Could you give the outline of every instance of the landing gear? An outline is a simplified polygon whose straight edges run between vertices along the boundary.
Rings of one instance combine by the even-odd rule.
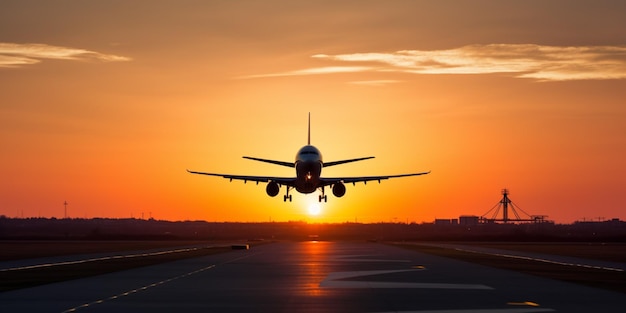
[[[286,195],[284,195],[284,202],[286,202],[288,198],[290,203],[291,201],[292,203],[292,195],[289,195],[290,186],[286,186]]]
[[[325,202],[327,202],[327,196],[326,196],[324,191],[324,187],[321,187],[321,191],[322,193],[318,198],[319,202],[322,202],[322,200]]]

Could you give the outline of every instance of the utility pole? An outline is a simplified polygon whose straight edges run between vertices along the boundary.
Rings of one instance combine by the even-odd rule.
[[[64,201],[64,218],[66,219],[68,218],[67,213],[67,208],[68,202],[66,201]]]

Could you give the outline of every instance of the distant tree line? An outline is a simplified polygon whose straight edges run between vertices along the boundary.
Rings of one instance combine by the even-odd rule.
[[[441,225],[429,223],[416,224],[394,223],[340,223],[320,224],[297,221],[287,222],[240,223],[234,222],[181,221],[177,222],[155,220],[98,218],[88,219],[24,218],[9,218],[0,215],[0,240],[45,240],[49,239],[88,240],[228,240],[236,239],[257,240],[363,240],[384,241],[395,240],[442,240],[537,241],[626,241],[626,222],[615,220],[596,222],[578,222],[571,224],[534,223],[524,224],[509,224]]]

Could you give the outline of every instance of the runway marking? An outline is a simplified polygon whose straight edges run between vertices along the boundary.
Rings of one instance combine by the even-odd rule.
[[[97,300],[87,303],[62,311],[64,313],[74,312],[81,309],[94,305],[117,299],[134,294],[141,291],[144,291],[151,288],[157,287],[170,282],[196,274],[203,272],[216,267],[217,265],[213,264],[194,271],[189,272],[175,277],[170,278],[131,290],[123,292],[119,294],[111,296],[107,298]],[[243,256],[230,260],[217,264],[221,265],[234,262],[243,259],[251,257],[260,254],[258,253]]]
[[[550,312],[554,312],[555,310],[548,308],[511,308],[507,309],[471,309],[449,310],[430,310],[408,311],[404,311],[382,312],[376,312],[379,313],[527,313]]]
[[[391,262],[404,263],[411,262],[410,260],[394,259],[372,259],[362,258],[365,257],[376,257],[380,255],[366,254],[362,254],[364,255],[340,255],[330,259],[331,261],[350,262]]]
[[[359,271],[332,272],[328,274],[326,280],[336,280],[357,277],[368,276],[384,274],[393,273],[407,272],[418,271],[422,269],[402,269],[400,270],[381,270]]]
[[[460,248],[453,248],[458,251],[489,255],[516,259],[527,260],[546,263],[568,266],[596,269],[609,271],[624,272],[624,269],[618,268],[598,266],[591,265],[585,264],[564,262],[546,259],[541,258],[537,258],[519,255],[508,254],[500,253],[491,253],[487,252],[468,249]]]
[[[383,289],[387,288],[422,289],[462,289],[485,290],[489,290],[494,289],[488,286],[477,284],[457,284],[435,283],[394,282],[369,281],[355,280],[344,280],[350,278],[360,277],[383,274],[405,272],[420,271],[424,269],[413,269],[393,270],[354,271],[344,272],[334,272],[329,274],[319,285],[322,288],[379,288]]]
[[[48,263],[25,266],[9,268],[0,269],[0,272],[16,271],[23,270],[42,268],[66,265],[71,265],[80,264],[99,261],[121,259],[132,258],[145,257],[169,254],[187,252],[195,251],[203,249],[216,247],[218,246],[206,246],[204,247],[187,248],[181,249],[169,250],[146,253],[116,255],[104,257],[84,259],[83,260],[67,261]]]
[[[539,304],[533,302],[527,301],[523,302],[510,302],[506,303],[509,305],[522,306],[528,306],[539,307]]]

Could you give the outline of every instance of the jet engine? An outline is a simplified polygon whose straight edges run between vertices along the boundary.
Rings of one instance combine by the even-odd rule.
[[[280,187],[279,184],[273,181],[272,181],[268,183],[266,187],[266,192],[269,196],[273,197],[277,195],[279,192]]]
[[[337,197],[341,197],[345,195],[346,189],[344,184],[340,182],[333,185],[332,190],[333,194]]]

